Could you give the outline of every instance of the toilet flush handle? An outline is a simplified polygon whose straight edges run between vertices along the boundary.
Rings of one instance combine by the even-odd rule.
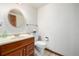
[[[49,41],[49,37],[47,35],[45,38],[46,41]]]

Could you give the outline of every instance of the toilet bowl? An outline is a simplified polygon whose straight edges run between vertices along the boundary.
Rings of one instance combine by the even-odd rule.
[[[34,30],[33,31],[32,35],[33,34],[35,38],[35,55],[39,56],[43,56],[44,54],[44,50],[46,47],[47,38],[41,38],[41,36],[38,31]],[[42,41],[42,39],[43,39],[43,40]]]
[[[37,56],[43,56],[44,54],[44,50],[46,46],[46,42],[44,41],[36,41],[35,44],[35,48],[36,46],[35,52]]]
[[[35,54],[38,56],[44,56],[44,51],[46,47],[47,43],[47,38],[42,38],[44,39],[40,38],[37,38],[42,36],[38,36],[36,37],[35,38]],[[39,39],[39,40],[38,41],[38,39]]]

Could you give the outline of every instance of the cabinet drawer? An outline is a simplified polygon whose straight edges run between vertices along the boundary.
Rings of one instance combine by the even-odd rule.
[[[21,49],[16,50],[5,55],[3,56],[23,56],[23,48],[19,48]]]

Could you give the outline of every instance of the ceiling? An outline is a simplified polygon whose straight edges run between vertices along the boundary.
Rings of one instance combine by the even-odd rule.
[[[38,8],[47,4],[48,3],[30,3],[28,4],[35,8]]]

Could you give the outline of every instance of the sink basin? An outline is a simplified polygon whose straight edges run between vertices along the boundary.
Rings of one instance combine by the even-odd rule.
[[[18,38],[22,38],[27,37],[25,38],[32,37],[33,37],[33,35],[27,34],[18,34],[20,35],[15,36],[17,35],[13,35],[5,37],[0,37],[0,41],[5,40],[14,39]]]
[[[30,34],[14,34],[15,37],[27,36]]]
[[[19,38],[20,37],[32,37],[34,35],[28,34],[15,34],[14,36]]]
[[[5,40],[7,40],[15,38],[15,36],[8,36],[6,37],[0,37],[0,41]]]
[[[16,37],[14,36],[8,36],[6,37],[0,37],[0,45],[3,44],[7,43],[7,42],[11,41]]]
[[[15,38],[15,36],[7,36],[6,39],[11,39]]]
[[[34,35],[26,34],[20,34],[17,36],[13,35],[5,37],[0,37],[0,45],[7,44],[8,43],[17,41],[22,40],[26,38],[34,37],[32,36]]]
[[[31,36],[28,34],[21,34],[18,36]]]

